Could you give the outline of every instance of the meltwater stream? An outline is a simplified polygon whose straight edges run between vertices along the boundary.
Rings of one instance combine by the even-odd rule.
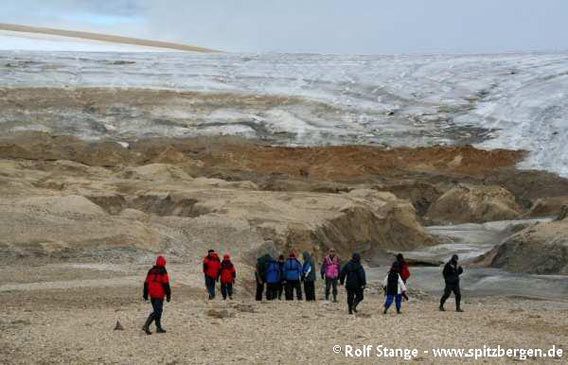
[[[516,225],[544,221],[548,219],[531,219],[521,220],[490,222],[482,224],[464,224],[449,226],[434,226],[428,227],[430,233],[440,238],[446,243],[414,251],[402,252],[406,258],[443,265],[454,253],[459,254],[461,262],[478,256],[488,251],[510,234]],[[514,296],[532,298],[548,298],[568,300],[568,277],[560,275],[537,275],[513,273],[498,269],[488,268],[468,268],[464,265],[464,273],[461,278],[461,284],[462,292],[467,296]],[[409,281],[409,286],[435,295],[441,294],[444,284],[442,273],[442,266],[413,266],[411,269],[412,275]],[[388,270],[386,266],[369,268],[368,272],[369,280],[376,282],[381,282]]]

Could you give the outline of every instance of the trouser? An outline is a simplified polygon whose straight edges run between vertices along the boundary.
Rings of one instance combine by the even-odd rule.
[[[297,300],[302,300],[302,295],[301,284],[300,280],[288,280],[286,281],[285,292],[285,299],[288,300],[293,300],[294,289],[296,291]]]
[[[306,301],[314,301],[316,300],[315,293],[315,282],[313,281],[304,281],[304,289]]]
[[[264,290],[264,283],[261,283],[257,281],[256,291],[255,300],[258,301],[262,301],[262,298]]]
[[[228,295],[231,298],[233,294],[233,285],[232,283],[228,283],[224,284],[222,282],[221,287],[221,292],[223,299],[226,299]]]
[[[446,283],[443,296],[441,298],[440,303],[440,307],[443,307],[444,304],[451,294],[453,292],[455,296],[456,308],[456,309],[460,309],[461,295],[459,284],[460,283],[450,284]]]
[[[163,299],[157,299],[151,298],[151,303],[153,310],[153,311],[149,316],[147,322],[148,327],[150,326],[153,321],[155,321],[157,329],[158,328],[162,328],[161,323],[161,319],[163,311]]]
[[[363,293],[363,289],[359,289],[347,289],[347,301],[348,307],[350,311],[356,308],[359,303],[364,299]]]
[[[329,295],[332,288],[333,300],[336,301],[337,299],[337,295],[338,291],[337,288],[338,280],[337,278],[333,279],[329,278],[325,278],[325,299],[329,301]]]
[[[280,286],[280,283],[267,283],[266,294],[267,301],[268,300],[273,300],[277,298],[278,294],[278,290]]]
[[[211,299],[215,298],[215,291],[216,281],[215,279],[208,276],[205,276],[205,282],[209,295],[209,299]]]
[[[395,305],[398,313],[401,309],[402,299],[402,294],[398,294],[394,295],[389,294],[386,296],[386,300],[384,306],[386,311],[392,304],[394,300],[395,301]]]
[[[280,300],[282,299],[282,293],[283,295],[285,285],[284,282],[280,282],[278,285],[277,293],[279,301]]]

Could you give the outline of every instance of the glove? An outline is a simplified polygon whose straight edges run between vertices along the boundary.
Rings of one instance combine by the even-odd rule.
[[[148,301],[148,296],[143,296],[144,301]]]
[[[171,297],[168,296],[166,299],[167,302],[169,303],[171,301]]]

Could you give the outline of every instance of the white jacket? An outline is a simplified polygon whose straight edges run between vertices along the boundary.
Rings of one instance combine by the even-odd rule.
[[[402,292],[406,292],[407,290],[406,286],[403,281],[399,273],[398,278],[398,294],[402,294]],[[383,281],[383,289],[386,289],[388,282],[388,275],[389,277],[388,273]]]

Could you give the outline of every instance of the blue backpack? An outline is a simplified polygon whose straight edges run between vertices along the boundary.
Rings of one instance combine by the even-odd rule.
[[[301,263],[296,259],[288,259],[286,262],[284,269],[285,273],[285,279],[288,280],[292,281],[296,280],[300,280],[303,271]]]
[[[279,283],[281,280],[281,273],[280,266],[278,262],[274,260],[273,260],[269,262],[266,272],[266,280],[265,280],[268,284],[272,284]]]

